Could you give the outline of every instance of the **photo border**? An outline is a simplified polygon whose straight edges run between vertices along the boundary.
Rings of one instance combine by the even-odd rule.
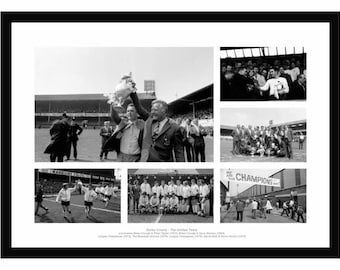
[[[2,133],[1,144],[1,257],[6,258],[339,258],[339,166],[338,162],[339,152],[339,101],[338,97],[339,87],[339,12],[201,12],[2,12],[1,17],[1,122]],[[330,248],[12,248],[11,235],[11,191],[11,161],[12,157],[11,148],[12,143],[11,136],[11,69],[12,49],[11,39],[12,23],[28,23],[51,22],[73,22],[77,23],[84,22],[140,23],[191,23],[197,22],[214,23],[270,22],[279,23],[297,22],[301,23],[325,22],[330,24],[330,156],[330,233],[329,238]]]

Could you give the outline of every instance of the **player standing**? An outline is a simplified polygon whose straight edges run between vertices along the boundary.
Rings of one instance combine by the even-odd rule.
[[[66,218],[66,210],[70,215],[71,213],[71,212],[69,208],[70,205],[71,193],[74,192],[77,188],[76,184],[73,188],[69,188],[68,186],[70,185],[68,183],[64,183],[62,188],[59,192],[56,199],[56,202],[59,202],[59,198],[61,201],[61,203],[63,211],[64,218]]]
[[[91,184],[87,187],[81,187],[82,192],[84,192],[84,198],[85,212],[87,219],[90,215],[90,212],[93,205],[93,201],[97,198],[97,193],[93,190],[93,186]]]

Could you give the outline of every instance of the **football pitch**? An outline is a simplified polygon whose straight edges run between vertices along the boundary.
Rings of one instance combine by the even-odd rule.
[[[103,201],[97,199],[93,202],[93,206],[89,218],[86,217],[85,212],[84,199],[84,195],[76,195],[72,194],[70,206],[71,214],[67,213],[67,217],[65,219],[62,211],[62,207],[60,202],[56,202],[56,196],[54,195],[44,198],[42,205],[48,208],[48,212],[46,214],[44,209],[40,208],[37,215],[35,215],[35,222],[38,223],[120,223],[120,194],[118,194],[118,197],[112,197],[106,209]]]
[[[78,155],[76,160],[74,160],[73,155],[73,147],[71,150],[71,154],[69,162],[75,162],[73,161],[82,162],[115,162],[117,158],[116,152],[109,152],[107,160],[100,160],[99,156],[101,148],[101,136],[99,135],[100,131],[99,129],[84,129],[79,137],[77,149]],[[45,149],[50,142],[49,129],[44,128],[40,129],[35,129],[35,162],[49,162],[49,155],[44,153]],[[213,162],[213,137],[209,137],[205,137],[206,149],[206,162]]]
[[[249,155],[233,155],[232,152],[233,141],[231,140],[221,139],[220,147],[221,151],[221,162],[306,162],[306,142],[304,143],[303,148],[301,151],[299,148],[299,144],[298,142],[294,142],[292,143],[293,151],[293,157],[294,158],[290,159],[287,157],[277,157],[273,156],[269,157],[265,156],[261,157],[258,155],[254,155],[256,156],[252,157]]]
[[[192,214],[167,214],[163,215],[151,214],[129,214],[128,217],[128,223],[213,223],[213,216],[203,217]]]

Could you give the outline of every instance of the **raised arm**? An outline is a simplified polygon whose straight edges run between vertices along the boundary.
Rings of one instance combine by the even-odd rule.
[[[115,110],[113,105],[111,105],[111,117],[112,121],[113,121],[118,125],[121,121],[121,119],[118,114],[116,110]]]
[[[141,106],[136,92],[132,92],[130,95],[131,98],[138,114],[139,114],[144,121],[148,120],[149,114],[143,106]]]

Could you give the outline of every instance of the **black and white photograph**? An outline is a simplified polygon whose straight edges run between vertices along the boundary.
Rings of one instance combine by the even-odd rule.
[[[306,223],[307,204],[306,203],[307,192],[306,175],[306,169],[221,169],[220,195],[221,201],[220,215],[221,223]]]
[[[306,90],[306,53],[304,47],[222,47],[220,50],[221,92],[221,101],[251,101],[284,100],[306,100],[307,93]]]
[[[213,48],[206,47],[104,48],[91,47],[87,48],[61,47],[37,48],[35,52],[35,160],[39,162],[193,162],[213,162]]]
[[[213,194],[214,190],[213,169],[128,169],[128,223],[213,223]]]
[[[221,108],[220,146],[222,162],[306,162],[307,127],[306,112],[305,108]]]
[[[121,215],[120,216],[121,194],[121,169],[35,169],[35,223],[120,223]]]

